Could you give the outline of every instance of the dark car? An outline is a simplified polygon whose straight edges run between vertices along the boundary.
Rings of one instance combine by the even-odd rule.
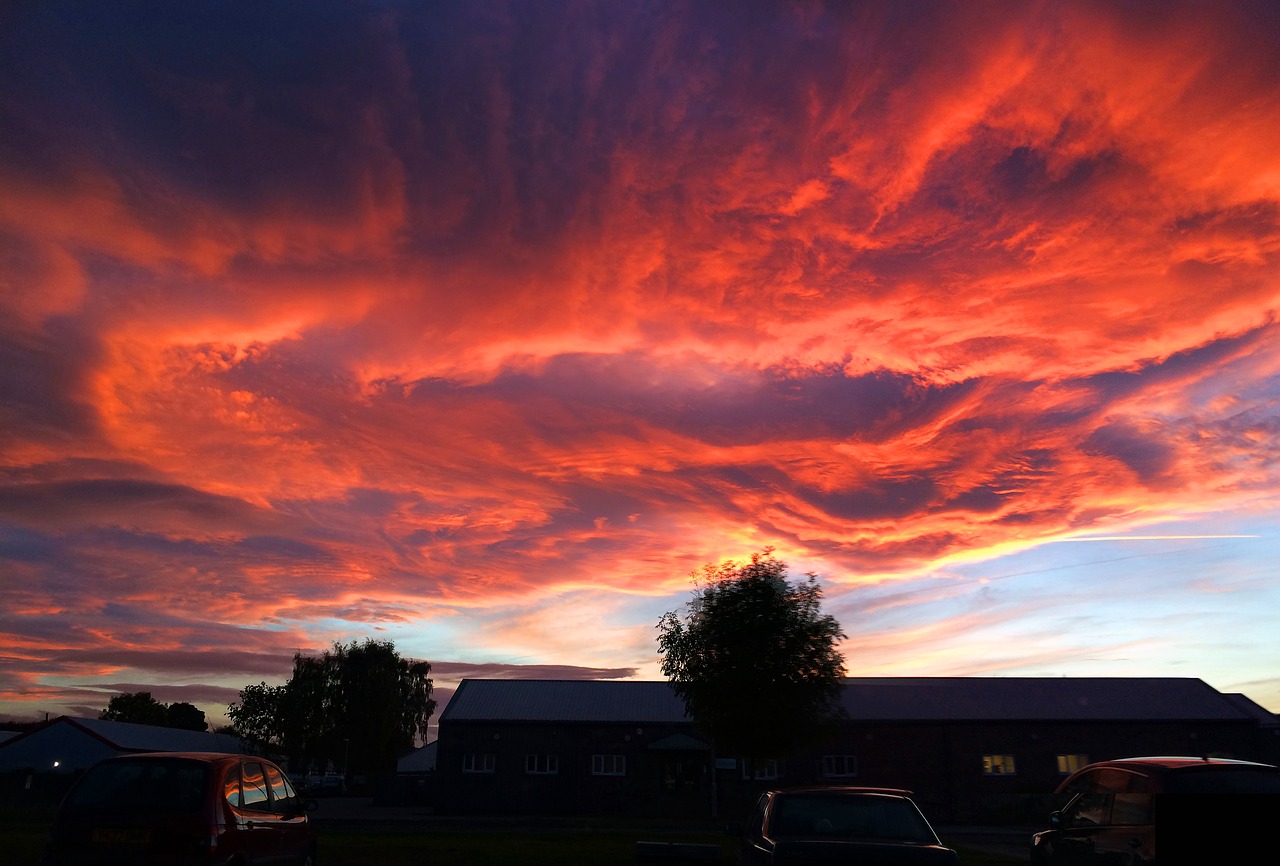
[[[312,866],[316,858],[315,832],[306,815],[316,803],[300,799],[285,774],[273,762],[254,756],[213,753],[141,753],[108,758],[91,767],[68,792],[56,814],[42,863],[46,866],[69,864],[236,864],[281,864]]]
[[[1193,844],[1223,857],[1243,841],[1254,839],[1253,814],[1265,811],[1254,798],[1224,797],[1219,795],[1271,795],[1266,801],[1280,800],[1280,768],[1271,765],[1227,759],[1187,757],[1143,757],[1097,762],[1078,770],[1059,785],[1056,793],[1070,797],[1063,808],[1050,816],[1051,828],[1032,836],[1031,862],[1045,866],[1097,864],[1155,864],[1157,835],[1169,860],[1172,852],[1184,851]]]
[[[745,866],[802,866],[806,864],[858,864],[862,866],[898,866],[903,863],[918,866],[954,866],[960,862],[954,851],[941,845],[938,837],[906,790],[879,788],[835,787],[782,789],[764,793],[757,802],[742,836],[738,861]]]

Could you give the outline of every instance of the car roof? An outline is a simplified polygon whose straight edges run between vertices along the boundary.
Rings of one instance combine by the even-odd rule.
[[[227,760],[251,760],[270,761],[270,759],[254,756],[232,753],[204,752],[180,752],[159,751],[155,752],[142,752],[121,754],[105,759],[111,761],[143,759],[147,760],[170,759],[178,759],[212,763]]]
[[[1201,757],[1189,756],[1148,756],[1116,759],[1094,763],[1083,769],[1100,766],[1111,767],[1149,768],[1172,771],[1190,768],[1202,768],[1210,766],[1227,766],[1239,768],[1252,768],[1277,769],[1273,765],[1241,760],[1206,756]]]
[[[913,793],[906,789],[882,787],[858,786],[798,786],[786,788],[773,789],[768,793],[785,795],[830,793],[865,794],[893,795],[895,796],[910,797]]]

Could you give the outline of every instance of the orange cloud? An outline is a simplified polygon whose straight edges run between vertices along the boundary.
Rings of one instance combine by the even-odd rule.
[[[0,632],[22,654],[6,669],[30,696],[52,675],[142,680],[146,653],[244,647],[237,671],[368,630],[412,639],[436,627],[483,662],[512,651],[602,670],[645,670],[651,615],[700,563],[769,546],[820,571],[841,600],[936,572],[1034,554],[1054,539],[1232,515],[1243,522],[1275,513],[1280,227],[1280,95],[1273,18],[1258,5],[1137,7],[1085,4],[814,7],[578,10],[571,18],[500,4],[433,12],[333,10],[331,18],[279,20],[271,9],[228,12],[254,21],[195,33],[179,8],[152,20],[153,44],[122,15],[33,10],[14,19],[15,34],[43,50],[19,57],[6,87],[7,145],[0,163],[0,572],[14,602]],[[1024,597],[990,618],[954,606],[957,593],[874,608],[903,622],[849,647],[887,669],[1004,670],[1017,666],[991,637],[1037,609]],[[571,620],[618,650],[606,660],[581,657],[552,624]],[[1108,643],[1117,653],[1165,644],[1154,634]],[[241,32],[279,33],[279,52],[238,40]],[[1025,657],[1079,661],[1076,646]]]

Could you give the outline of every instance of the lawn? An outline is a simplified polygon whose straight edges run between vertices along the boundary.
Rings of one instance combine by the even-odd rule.
[[[733,839],[711,833],[650,832],[634,827],[623,829],[575,829],[531,830],[526,827],[507,830],[491,827],[435,829],[380,828],[372,831],[320,826],[320,861],[323,866],[417,866],[428,861],[434,866],[496,866],[518,862],[524,866],[608,866],[646,862],[636,860],[633,849],[637,841],[677,841],[719,846],[721,864],[733,863]],[[37,866],[48,825],[44,820],[17,820],[11,815],[0,819],[0,850],[4,850],[3,862],[16,866]],[[959,848],[964,866],[1011,866],[1026,863],[1025,858],[1007,857]]]
[[[324,831],[321,837],[323,866],[414,866],[429,861],[435,866],[497,866],[517,862],[525,866],[610,866],[654,861],[638,861],[633,854],[636,841],[682,841],[720,846],[719,864],[734,864],[734,841],[727,837],[654,833],[642,834],[633,830],[556,830],[539,832],[526,830],[450,830],[360,832]],[[1013,857],[959,848],[963,866],[1012,866],[1026,863],[1026,857]]]

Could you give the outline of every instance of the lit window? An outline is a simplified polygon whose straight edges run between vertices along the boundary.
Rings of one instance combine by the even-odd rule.
[[[822,757],[822,775],[829,778],[846,777],[853,777],[857,775],[857,757],[852,755],[827,755]]]
[[[1088,756],[1083,754],[1059,754],[1057,757],[1057,770],[1060,775],[1068,775],[1077,771],[1089,763]]]
[[[554,774],[558,773],[558,756],[554,755],[540,754],[528,754],[526,757],[526,774]]]
[[[1016,763],[1013,755],[983,755],[983,775],[1011,775],[1016,774]]]
[[[779,778],[779,762],[774,759],[763,760],[743,759],[741,762],[743,779],[772,780]]]
[[[625,776],[625,755],[604,755],[598,754],[592,756],[592,775]]]
[[[463,759],[463,773],[491,773],[495,772],[496,757],[493,753],[466,753]]]

